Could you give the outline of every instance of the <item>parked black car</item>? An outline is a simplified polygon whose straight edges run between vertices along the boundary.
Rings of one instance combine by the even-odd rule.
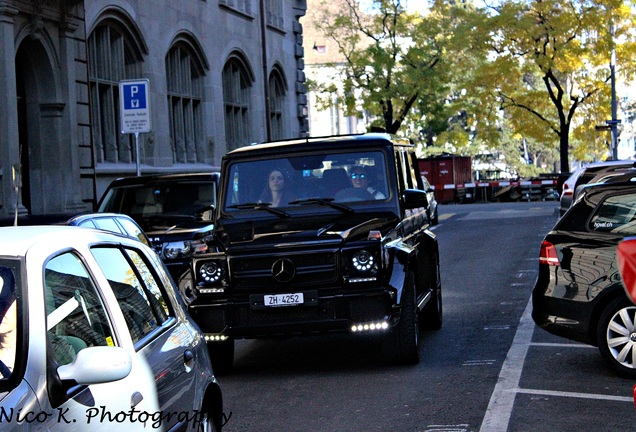
[[[597,346],[608,364],[621,375],[636,379],[636,330],[634,326],[636,311],[623,289],[616,262],[616,247],[623,238],[636,235],[636,183],[629,181],[598,184],[590,184],[582,188],[580,197],[561,218],[541,243],[539,274],[533,292],[533,318],[537,325],[554,334],[587,344]]]
[[[98,212],[112,212],[126,214],[133,218],[144,231],[176,282],[190,267],[190,261],[193,255],[207,252],[213,226],[211,219],[216,200],[219,172],[153,175],[116,179],[109,185],[98,205]]]
[[[419,327],[438,329],[442,326],[442,298],[437,237],[428,229],[427,203],[413,146],[393,139],[387,134],[361,135],[303,139],[244,147],[226,154],[222,160],[219,205],[216,212],[214,236],[219,246],[216,252],[194,256],[193,264],[196,285],[189,311],[209,339],[215,371],[227,369],[232,365],[235,339],[289,336],[333,332],[348,332],[354,335],[378,334],[386,343],[389,360],[402,363],[416,363],[419,359]]]

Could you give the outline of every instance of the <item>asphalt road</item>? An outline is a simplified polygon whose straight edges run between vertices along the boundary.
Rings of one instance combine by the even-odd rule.
[[[383,363],[375,341],[343,335],[275,340],[238,341],[234,372],[220,377],[225,410],[232,415],[223,430],[229,432],[312,432],[317,431],[362,432],[374,431],[443,432],[477,431],[484,432],[527,431],[626,431],[635,429],[636,413],[631,396],[633,382],[615,376],[604,364],[597,349],[552,336],[535,326],[530,317],[530,295],[537,273],[540,240],[556,221],[558,202],[446,205],[440,207],[440,224],[433,229],[440,242],[442,279],[444,294],[444,324],[442,330],[423,333],[420,364],[408,367],[387,366]]]

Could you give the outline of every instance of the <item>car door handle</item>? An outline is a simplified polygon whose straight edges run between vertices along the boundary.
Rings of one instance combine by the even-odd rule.
[[[131,397],[131,407],[133,408],[137,406],[143,399],[143,395],[139,392],[137,391],[133,393]]]
[[[194,358],[194,354],[191,350],[187,349],[184,353],[184,362],[187,363],[191,362]]]

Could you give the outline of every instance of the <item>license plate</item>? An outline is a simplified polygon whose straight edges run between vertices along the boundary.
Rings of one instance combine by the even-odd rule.
[[[290,293],[288,294],[264,295],[264,304],[266,307],[287,306],[302,304],[304,303],[304,298],[303,293]]]

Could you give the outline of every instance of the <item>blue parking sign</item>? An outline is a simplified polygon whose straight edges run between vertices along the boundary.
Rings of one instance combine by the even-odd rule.
[[[134,83],[128,84],[124,83],[122,87],[124,102],[124,109],[146,109],[147,105],[146,90],[146,86],[142,83]]]
[[[119,85],[120,95],[121,133],[141,133],[150,132],[151,128],[151,120],[149,98],[149,82],[146,78],[141,80],[128,80],[120,81]]]

